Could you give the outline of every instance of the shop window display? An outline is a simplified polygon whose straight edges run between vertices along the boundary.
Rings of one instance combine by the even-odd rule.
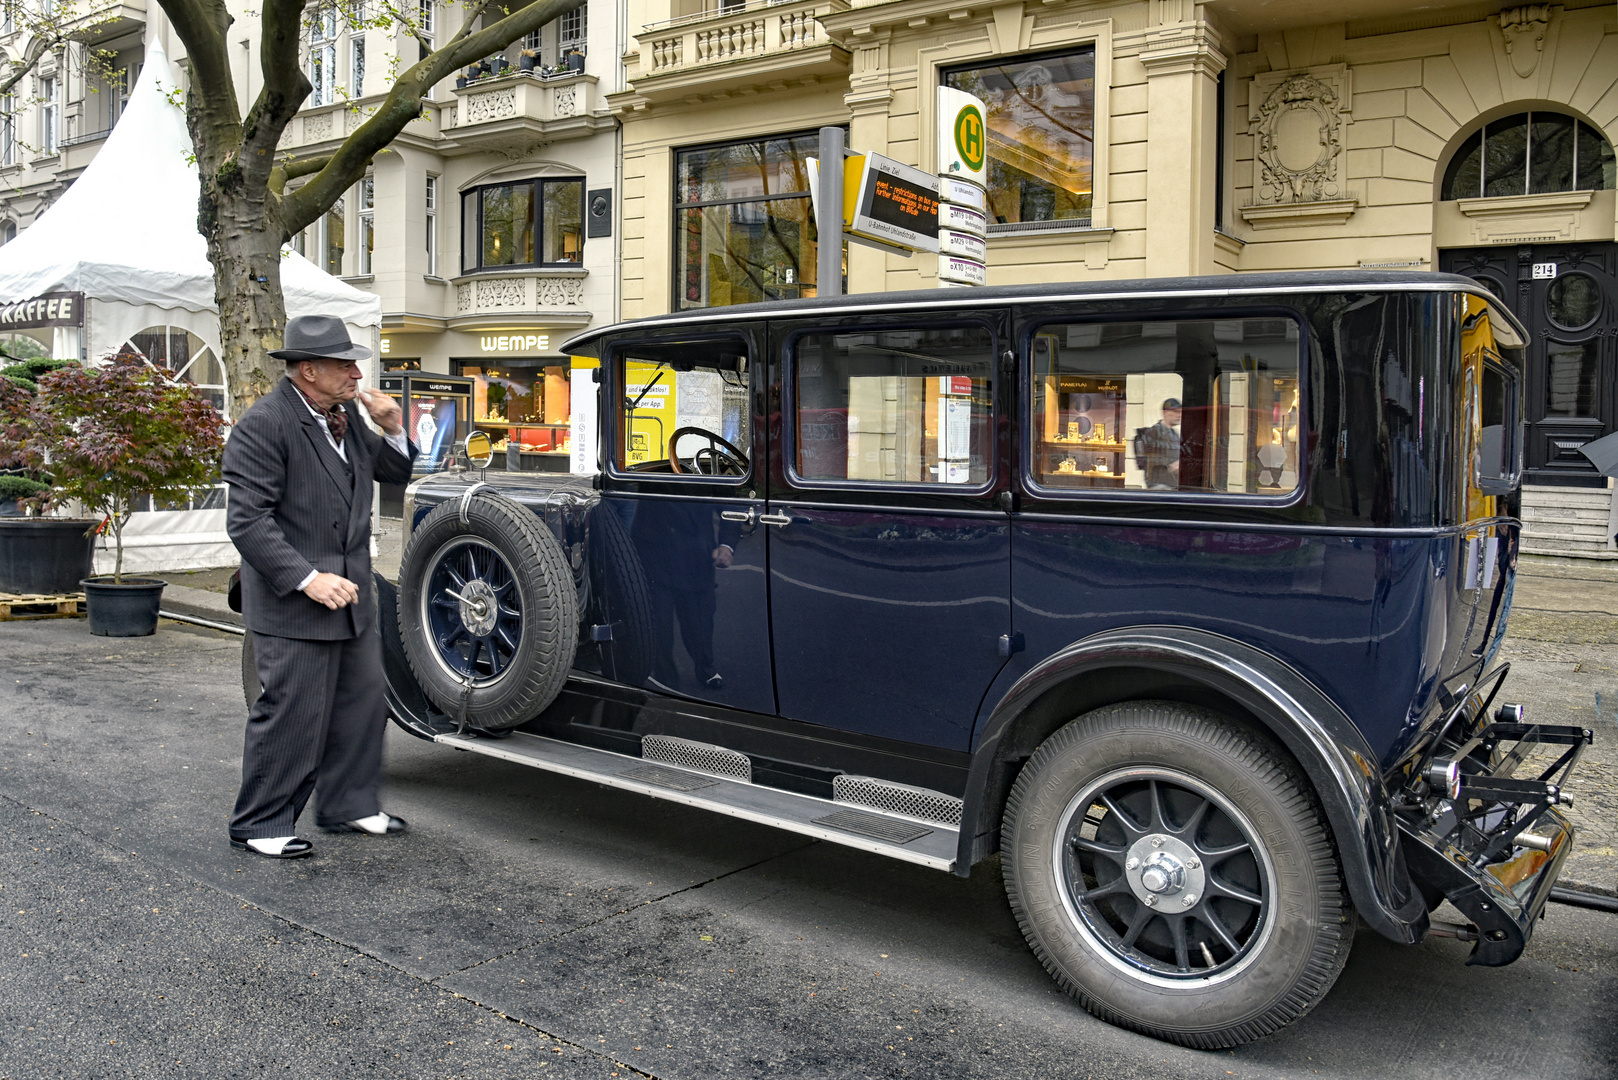
[[[570,451],[571,387],[569,367],[560,364],[491,366],[461,363],[459,373],[472,378],[472,426],[491,435],[496,453],[506,455],[508,465],[527,471],[567,471]]]
[[[1135,490],[1282,496],[1298,486],[1299,334],[1291,319],[1228,319],[1047,325],[1033,338],[1033,474],[1037,485],[1060,490]]]

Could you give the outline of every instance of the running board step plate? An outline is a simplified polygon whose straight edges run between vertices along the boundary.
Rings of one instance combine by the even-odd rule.
[[[861,809],[854,811],[849,805],[721,777],[518,731],[507,738],[496,740],[453,734],[436,735],[436,743],[750,821],[939,870],[954,870],[958,830],[933,822],[929,828],[910,821]]]

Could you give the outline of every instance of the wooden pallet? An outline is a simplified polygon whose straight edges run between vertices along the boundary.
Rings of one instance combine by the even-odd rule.
[[[15,621],[35,619],[79,617],[85,615],[87,610],[84,592],[63,594],[18,594],[0,593],[0,621]]]

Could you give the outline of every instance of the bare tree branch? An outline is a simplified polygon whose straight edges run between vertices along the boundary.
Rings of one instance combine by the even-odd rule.
[[[531,32],[565,12],[581,7],[584,0],[537,0],[480,31],[459,35],[403,73],[374,115],[344,141],[327,165],[310,181],[283,199],[282,216],[287,238],[316,220],[339,196],[362,177],[374,156],[392,142],[421,113],[423,100],[434,85],[468,63],[484,57]],[[483,11],[493,0],[482,0],[476,11]]]

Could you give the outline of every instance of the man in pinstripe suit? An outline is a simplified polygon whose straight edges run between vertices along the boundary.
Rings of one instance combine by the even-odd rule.
[[[314,789],[319,788],[317,821],[324,829],[382,835],[404,832],[406,823],[380,809],[381,747],[386,715],[370,556],[373,481],[407,483],[416,451],[403,430],[400,405],[384,393],[357,390],[370,350],[353,343],[340,319],[308,315],[288,321],[284,349],[269,354],[287,362],[286,378],[237,422],[225,449],[222,475],[229,486],[227,529],[241,556],[242,617],[252,639],[262,694],[249,712],[244,749],[242,785],[228,831],[233,847],[271,857],[292,858],[310,854],[313,845],[295,834],[294,825]],[[354,404],[356,397],[384,434],[380,437],[364,425]]]

